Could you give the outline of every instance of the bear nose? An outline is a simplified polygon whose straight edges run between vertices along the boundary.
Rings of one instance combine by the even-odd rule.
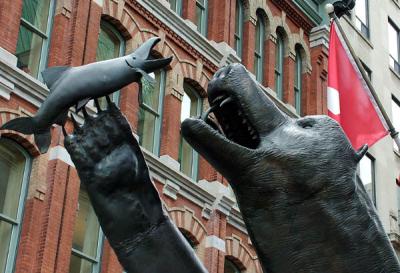
[[[225,66],[218,70],[215,74],[213,78],[216,79],[218,78],[221,79],[225,77],[229,74],[233,67],[233,65],[227,65],[229,66]]]

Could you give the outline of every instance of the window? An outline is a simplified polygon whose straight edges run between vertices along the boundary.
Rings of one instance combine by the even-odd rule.
[[[207,18],[208,0],[196,0],[196,9],[197,27],[198,31],[203,35],[206,36],[207,30]]]
[[[100,258],[103,241],[103,237],[97,217],[91,204],[86,190],[81,185],[78,202],[78,207],[76,217],[73,237],[72,252],[69,271],[71,273],[96,273],[100,272]]]
[[[398,100],[394,97],[392,97],[392,121],[394,128],[395,126],[396,131],[400,131],[400,104]],[[399,152],[398,148],[394,141],[393,142],[393,146],[395,151]]]
[[[170,4],[170,8],[174,11],[179,15],[181,16],[182,12],[182,0],[167,0]]]
[[[49,39],[51,28],[52,16],[54,1],[52,0],[23,0],[23,6],[16,51],[16,55],[18,59],[17,66],[34,77],[39,78],[41,77],[40,72],[46,68],[47,62],[47,56],[49,44]]]
[[[375,204],[376,204],[375,195],[375,184],[374,163],[374,159],[371,155],[367,154],[360,160],[358,168],[359,176],[369,196],[373,202]]]
[[[226,258],[225,257],[224,269],[224,273],[240,273],[241,271],[233,262]]]
[[[309,5],[315,10],[318,11],[319,7],[319,2],[316,0],[313,0],[309,1]]]
[[[235,32],[234,36],[235,44],[235,49],[238,57],[242,58],[242,50],[243,34],[244,14],[243,4],[242,0],[236,0],[236,6],[235,25]]]
[[[395,72],[400,73],[400,32],[396,25],[390,20],[389,21],[388,26],[389,46],[389,58],[390,66]]]
[[[190,234],[191,233],[183,229],[179,229],[181,233],[192,248],[195,252],[196,251],[198,246],[198,241],[197,243],[196,239]]]
[[[181,140],[179,152],[179,160],[181,171],[193,179],[197,179],[198,167],[198,154],[181,136]],[[181,122],[186,118],[199,116],[201,114],[202,104],[202,100],[194,89],[186,83],[184,85],[184,93],[182,102],[181,115]]]
[[[139,111],[138,126],[138,133],[141,146],[155,154],[159,155],[162,118],[163,101],[164,95],[166,74],[164,69],[157,71],[159,72],[148,74],[155,79],[155,83],[152,83],[143,77],[142,78],[140,87],[142,92],[142,99]]]
[[[264,23],[263,18],[262,16],[258,14],[257,17],[256,29],[255,50],[254,69],[257,82],[258,81],[262,83],[263,78],[263,74],[264,50],[264,45],[265,27]]]
[[[355,10],[355,23],[357,28],[365,37],[369,38],[369,21],[368,4],[368,0],[358,0],[356,1]]]
[[[0,272],[13,272],[15,261],[23,211],[24,203],[26,195],[30,166],[30,159],[28,155],[25,151],[12,141],[4,138],[0,138],[0,225]]]
[[[364,70],[368,77],[371,82],[372,79],[372,72],[371,70],[364,62],[360,61],[362,65]]]
[[[276,58],[275,63],[275,90],[277,94],[278,98],[282,100],[283,96],[283,71],[284,51],[284,40],[283,36],[279,31],[277,34],[276,50],[275,54]]]
[[[302,56],[301,51],[299,47],[296,47],[295,69],[295,82],[294,86],[295,104],[296,113],[300,115],[301,113],[301,107],[302,87],[302,73],[303,75],[302,66]]]
[[[96,54],[96,61],[101,61],[110,59],[122,56],[125,54],[125,40],[117,30],[110,24],[104,21],[101,22],[101,23]],[[112,94],[112,101],[119,105],[119,91]],[[106,102],[105,98],[100,98],[100,104],[103,108],[106,108]]]

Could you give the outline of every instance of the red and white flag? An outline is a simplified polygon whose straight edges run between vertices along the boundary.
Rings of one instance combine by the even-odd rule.
[[[334,21],[332,22],[330,33],[328,76],[327,100],[329,116],[339,122],[349,139],[354,149],[358,149],[365,144],[372,145],[380,139],[388,134],[388,127],[358,67]]]

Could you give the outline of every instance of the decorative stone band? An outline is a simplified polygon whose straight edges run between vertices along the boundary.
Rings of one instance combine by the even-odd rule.
[[[59,145],[59,146],[52,147],[49,152],[49,161],[52,160],[58,159],[75,168],[75,166],[71,159],[70,155],[64,147]]]
[[[225,245],[225,241],[218,237],[214,235],[211,235],[206,237],[206,248],[213,247],[211,248],[215,248],[225,253],[226,251]]]

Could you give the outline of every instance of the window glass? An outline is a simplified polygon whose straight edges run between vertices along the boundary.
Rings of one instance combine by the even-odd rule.
[[[16,52],[18,60],[17,66],[34,77],[40,77],[40,72],[46,67],[47,58],[48,44],[52,13],[52,1],[48,0],[24,0],[20,27],[19,31]]]
[[[394,128],[395,126],[396,131],[400,131],[400,104],[398,100],[393,97],[392,100],[392,121]],[[393,142],[393,146],[396,151],[399,152],[398,148],[394,141]]]
[[[284,41],[283,36],[282,34],[278,32],[277,35],[276,51],[275,58],[276,56],[275,65],[275,89],[279,99],[283,99],[283,70],[284,50]]]
[[[257,81],[262,82],[263,76],[263,70],[264,46],[264,42],[265,28],[262,16],[258,15],[257,17],[256,30],[256,38],[255,51],[254,68],[255,74]]]
[[[389,46],[389,55],[390,67],[394,69],[396,72],[400,73],[400,33],[398,28],[390,21],[389,20],[388,26]]]
[[[237,54],[241,59],[242,55],[242,50],[243,30],[243,22],[244,18],[243,9],[243,4],[241,0],[236,0],[236,6],[235,25],[235,35],[234,33],[235,41],[235,49]]]
[[[229,259],[225,258],[224,269],[224,273],[239,273],[241,272],[239,268],[232,262]]]
[[[102,20],[98,39],[98,43],[96,53],[96,61],[102,61],[123,56],[125,52],[125,41],[121,34],[110,24]],[[112,101],[118,105],[119,103],[119,91],[112,94]],[[100,105],[104,110],[107,106],[106,100],[104,97],[99,99]],[[93,102],[90,103],[93,105]]]
[[[301,105],[302,87],[302,72],[303,74],[302,67],[302,60],[301,51],[298,49],[296,49],[295,69],[295,83],[294,87],[295,91],[295,106],[297,114],[301,115]]]
[[[369,32],[368,13],[368,0],[357,0],[356,3],[355,8],[356,22],[356,26],[360,31],[362,33],[367,37],[369,37]]]
[[[370,155],[366,154],[361,160],[359,163],[359,175],[362,182],[369,196],[375,205],[375,200],[374,169],[374,160]]]
[[[198,155],[186,141],[181,136],[181,140],[179,156],[179,162],[181,167],[181,171],[196,180],[197,176]],[[201,100],[196,91],[189,85],[185,84],[184,87],[185,92],[184,92],[181,109],[181,122],[187,118],[199,116],[201,113]]]
[[[72,249],[72,254],[70,262],[70,268],[69,272],[74,273],[91,273],[98,272],[102,239],[99,222],[92,206],[90,202],[89,197],[85,189],[81,188],[79,193],[78,206],[75,222]]]
[[[25,199],[27,182],[27,175],[30,164],[28,164],[28,155],[16,146],[12,141],[1,138],[0,141],[0,223],[0,272],[13,272],[14,262],[17,250],[17,244],[19,233],[23,207],[23,203]]]
[[[166,75],[165,70],[160,70],[155,73],[148,74],[155,80],[154,84],[144,78],[141,79],[142,97],[142,104],[140,105],[138,123],[138,132],[140,143],[143,147],[157,155],[159,154],[160,140],[162,117],[162,110],[165,85],[165,79]]]
[[[178,15],[181,15],[182,11],[182,0],[168,0],[168,1],[170,4],[171,9],[175,11]]]
[[[196,17],[197,23],[196,23],[198,31],[203,35],[206,35],[207,31],[207,8],[208,3],[207,0],[196,0]]]

